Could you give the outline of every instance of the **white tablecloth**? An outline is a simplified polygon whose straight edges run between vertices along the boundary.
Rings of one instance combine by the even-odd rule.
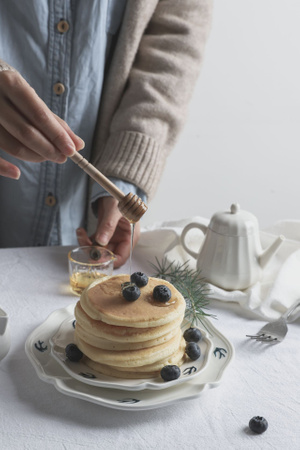
[[[249,315],[235,303],[212,300],[210,310],[218,317],[213,323],[234,345],[236,354],[233,362],[227,369],[219,386],[213,389],[206,389],[198,399],[179,402],[171,406],[153,410],[136,412],[115,410],[64,395],[56,390],[53,386],[40,380],[25,353],[24,344],[29,334],[55,310],[66,307],[77,300],[70,292],[68,284],[67,247],[0,249],[0,307],[9,314],[12,341],[9,353],[0,363],[0,448],[4,450],[33,449],[51,450],[60,449],[201,449],[300,449],[300,404],[299,371],[300,337],[299,320],[290,325],[287,337],[281,344],[269,346],[248,341],[244,334],[256,332],[262,325],[262,321]],[[146,255],[142,236],[141,243],[134,251],[133,271],[140,270],[152,275],[148,261],[153,259],[154,252],[150,255]],[[249,418],[257,415],[264,416],[269,422],[269,429],[263,435],[255,435],[248,430]],[[117,272],[125,273],[129,270],[128,265]]]

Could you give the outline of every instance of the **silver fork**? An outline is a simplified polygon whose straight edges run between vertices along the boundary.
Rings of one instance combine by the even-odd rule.
[[[245,335],[248,337],[257,341],[268,342],[272,342],[274,343],[282,341],[287,333],[288,329],[287,325],[287,321],[290,316],[300,305],[300,300],[297,300],[278,320],[271,322],[267,323],[264,327],[261,328],[257,335]],[[297,313],[293,319],[295,321],[298,317]]]

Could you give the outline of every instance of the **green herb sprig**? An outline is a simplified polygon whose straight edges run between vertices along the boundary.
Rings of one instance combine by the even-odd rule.
[[[181,293],[185,300],[187,305],[185,315],[185,317],[192,325],[198,320],[205,326],[202,319],[206,316],[216,318],[216,316],[203,311],[208,308],[210,291],[205,280],[201,276],[201,271],[188,268],[188,261],[182,263],[170,262],[169,263],[165,257],[161,262],[156,258],[156,264],[150,263],[155,272],[154,277],[163,279],[170,282]]]

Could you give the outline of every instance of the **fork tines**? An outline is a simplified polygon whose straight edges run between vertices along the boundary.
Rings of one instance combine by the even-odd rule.
[[[255,335],[246,335],[246,337],[248,337],[252,339],[254,339],[258,341],[266,341],[270,342],[273,341],[277,341],[278,339],[276,337],[262,333],[263,334]]]

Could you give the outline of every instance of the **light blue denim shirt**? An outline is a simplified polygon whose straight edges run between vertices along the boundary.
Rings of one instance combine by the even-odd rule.
[[[74,132],[84,140],[86,145],[81,155],[89,159],[102,88],[105,62],[109,53],[112,36],[117,32],[122,20],[126,0],[13,0],[0,0],[0,58],[19,71],[53,112],[65,120]],[[18,181],[0,177],[0,247],[14,247],[44,245],[68,245],[76,243],[76,228],[85,225],[88,182],[88,176],[70,160],[61,165],[50,162],[37,164],[20,161],[10,157],[0,149],[0,156],[11,161],[21,169],[22,174]],[[137,194],[145,200],[144,194],[134,186],[123,181],[113,180],[124,193],[132,192]],[[100,186],[94,186],[92,194],[93,201],[102,195],[107,195]]]

